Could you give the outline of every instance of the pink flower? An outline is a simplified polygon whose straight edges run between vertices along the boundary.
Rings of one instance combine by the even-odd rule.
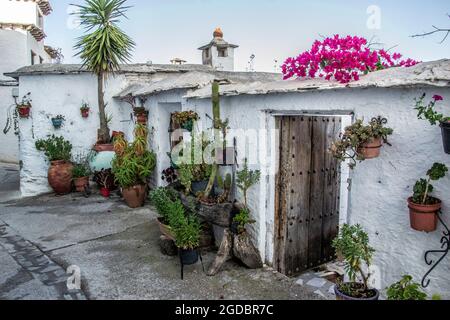
[[[442,96],[438,95],[434,95],[433,98],[435,102],[439,101],[443,101],[444,100]]]

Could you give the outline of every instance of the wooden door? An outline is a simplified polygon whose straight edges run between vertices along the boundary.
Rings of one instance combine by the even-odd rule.
[[[279,169],[276,180],[277,182],[275,200],[275,234],[274,265],[279,272],[291,276],[334,260],[335,254],[331,246],[333,239],[338,235],[340,181],[338,161],[330,154],[329,150],[333,141],[338,137],[341,130],[341,121],[340,117],[314,116],[284,116],[277,118],[277,127],[280,132],[280,142]]]

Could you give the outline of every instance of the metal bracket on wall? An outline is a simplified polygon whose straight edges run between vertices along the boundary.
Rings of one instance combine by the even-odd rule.
[[[443,236],[441,239],[441,250],[432,250],[425,253],[425,261],[428,265],[433,267],[427,272],[422,280],[422,287],[427,288],[431,282],[428,278],[429,276],[434,270],[444,259],[448,254],[450,250],[450,230],[444,222],[441,217],[442,211],[438,212],[438,218],[440,222],[444,227],[447,231],[443,231]],[[429,254],[442,254],[441,258],[435,262],[429,258]]]

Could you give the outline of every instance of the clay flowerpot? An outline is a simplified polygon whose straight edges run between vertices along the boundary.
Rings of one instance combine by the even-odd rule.
[[[143,206],[144,205],[147,193],[147,189],[145,185],[138,185],[128,188],[123,188],[122,193],[124,199],[127,204],[130,208],[138,208]]]
[[[48,173],[48,181],[50,185],[53,189],[56,194],[61,195],[69,194],[72,189],[72,172],[73,166],[70,162],[62,161],[52,161]]]
[[[146,125],[148,122],[148,116],[145,114],[141,113],[136,116],[137,118],[137,123],[139,124]]]
[[[99,152],[114,152],[114,145],[112,144],[96,144],[93,148],[94,151]]]
[[[103,197],[108,198],[110,197],[110,190],[107,188],[101,188],[100,191],[100,193]]]
[[[81,114],[83,118],[88,118],[89,116],[89,114],[90,110],[88,109],[83,109],[82,111],[81,109]]]
[[[432,232],[436,231],[438,222],[438,216],[440,209],[441,211],[442,203],[439,199],[436,199],[436,203],[431,205],[426,205],[418,204],[414,203],[412,198],[408,198],[408,206],[410,210],[410,216],[411,226],[413,230],[424,232]]]
[[[161,234],[165,236],[169,239],[174,241],[176,240],[175,235],[172,229],[167,225],[166,225],[162,219],[163,218],[158,218],[157,220],[160,232],[161,232]]]
[[[17,106],[18,113],[20,118],[29,118],[30,114],[31,106],[27,105]]]
[[[382,139],[380,138],[375,138],[368,142],[363,144],[359,147],[357,151],[359,155],[360,155],[366,159],[372,159],[377,158],[380,156],[382,144]]]
[[[442,135],[444,148],[445,153],[450,154],[450,121],[446,121],[448,122],[442,122],[440,126],[441,126],[442,131]]]
[[[74,179],[74,183],[76,191],[81,193],[85,191],[86,187],[90,186],[89,185],[89,177],[81,177],[83,178],[78,178]]]
[[[366,298],[356,298],[349,296],[342,292],[340,290],[338,285],[337,284],[334,288],[335,293],[336,297],[336,300],[345,301],[378,301],[380,296],[380,292],[378,290],[374,289],[369,290],[368,293],[370,297]]]

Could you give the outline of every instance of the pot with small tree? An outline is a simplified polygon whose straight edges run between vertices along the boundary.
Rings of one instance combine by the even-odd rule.
[[[428,120],[432,126],[440,124],[442,134],[442,138],[444,147],[444,151],[448,154],[450,154],[450,117],[438,112],[435,108],[437,103],[444,100],[442,96],[438,95],[434,95],[432,100],[426,106],[424,101],[426,97],[425,93],[419,98],[415,99],[416,104],[415,108],[418,112],[418,118],[422,120]]]
[[[256,222],[250,218],[250,210],[248,206],[248,191],[251,187],[259,182],[261,177],[261,173],[259,170],[255,171],[249,170],[248,163],[248,159],[244,159],[243,169],[237,173],[237,178],[236,183],[237,187],[241,190],[243,197],[244,201],[244,205],[239,207],[239,213],[231,218],[232,221],[231,226],[231,231],[237,234],[242,234],[246,232],[246,225],[251,224]]]
[[[55,193],[61,195],[68,194],[72,191],[73,166],[71,162],[70,163],[71,158],[72,144],[64,139],[63,137],[57,137],[53,135],[45,139],[38,140],[35,144],[38,151],[44,152],[51,165],[48,172],[48,182],[55,192]]]
[[[30,115],[30,111],[32,107],[31,102],[32,102],[31,98],[31,94],[30,92],[25,95],[24,95],[19,103],[17,103],[17,111],[19,115],[20,118],[24,118],[28,119]]]
[[[84,193],[89,186],[89,178],[91,174],[91,170],[89,165],[88,162],[85,157],[81,156],[78,156],[73,167],[72,172],[74,184],[75,188],[77,192]]]
[[[359,119],[352,125],[347,127],[339,140],[334,142],[330,150],[335,158],[343,162],[350,160],[349,165],[352,169],[356,167],[358,161],[362,162],[362,161],[379,157],[383,143],[389,145],[388,136],[393,135],[393,129],[386,127],[387,119],[384,118],[380,117],[372,119],[366,126],[363,120]]]
[[[156,165],[156,155],[152,152],[148,150],[148,129],[142,125],[137,125],[134,132],[135,138],[133,143],[127,143],[127,147],[121,152],[116,153],[113,163],[113,167],[112,171],[118,184],[121,188],[123,197],[128,206],[132,208],[142,207],[144,205],[147,191],[148,178],[151,176]]]
[[[441,200],[431,196],[431,194],[434,190],[434,186],[430,184],[433,181],[437,181],[445,177],[449,169],[443,164],[435,163],[427,173],[427,179],[422,179],[416,182],[414,189],[414,195],[408,199],[408,206],[410,210],[410,215],[411,227],[415,230],[425,232],[432,232],[437,229],[438,215],[442,206],[442,202]]]
[[[58,116],[51,118],[53,126],[55,129],[60,129],[65,121],[65,117],[62,115],[56,115]]]
[[[420,284],[414,282],[412,276],[406,275],[399,281],[390,286],[387,290],[387,299],[391,301],[422,301],[427,300],[427,294],[420,289]]]
[[[84,101],[82,103],[82,107],[81,105],[80,110],[82,117],[83,118],[88,118],[89,116],[90,111],[90,107],[88,103]]]
[[[374,301],[379,299],[380,294],[378,290],[369,287],[369,282],[371,275],[370,271],[364,271],[370,269],[375,250],[369,245],[369,236],[360,225],[343,225],[338,236],[333,242],[333,246],[339,256],[343,257],[345,264],[345,270],[350,281],[338,284],[334,288],[337,300],[369,300]],[[358,276],[362,282],[357,282]]]

